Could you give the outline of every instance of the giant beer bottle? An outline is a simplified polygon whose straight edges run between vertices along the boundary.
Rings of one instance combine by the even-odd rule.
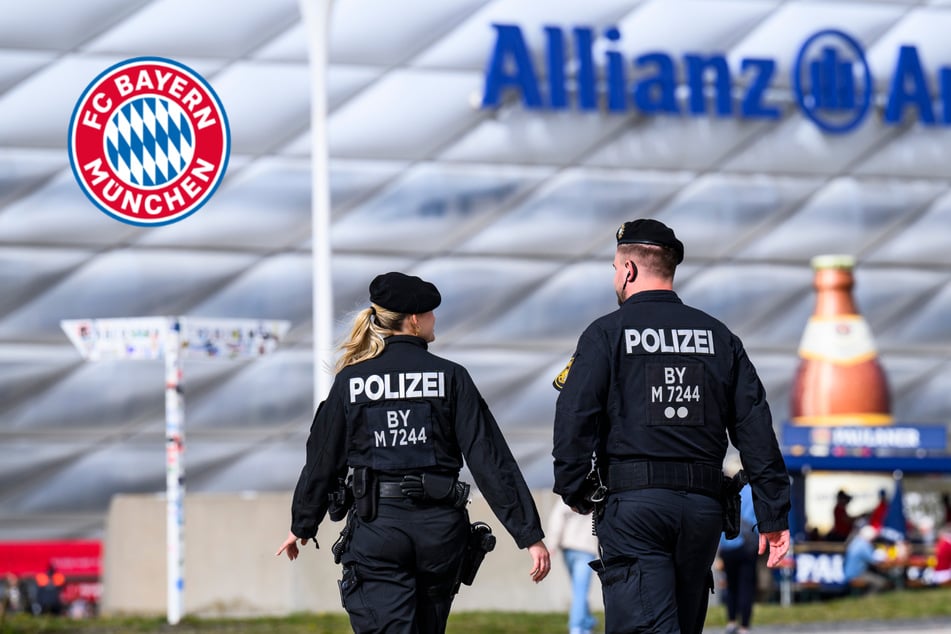
[[[870,328],[857,309],[852,295],[854,258],[846,255],[824,255],[813,258],[812,263],[815,272],[816,306],[802,337],[799,349],[800,363],[793,383],[791,409],[793,423],[799,425],[882,425],[892,423],[889,393],[886,376],[880,364]]]

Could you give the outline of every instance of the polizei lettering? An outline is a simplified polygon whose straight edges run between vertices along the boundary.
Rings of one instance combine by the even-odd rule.
[[[715,355],[713,334],[711,330],[685,329],[643,328],[645,329],[625,329],[623,334],[626,354],[663,353]]]
[[[409,372],[392,374],[372,375],[365,377],[352,377],[349,381],[349,395],[351,403],[385,400],[393,400],[419,398],[445,398],[445,383],[444,372]]]

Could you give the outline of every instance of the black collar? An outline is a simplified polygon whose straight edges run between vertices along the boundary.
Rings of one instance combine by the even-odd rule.
[[[623,302],[622,306],[636,303],[654,301],[675,303],[682,304],[683,302],[673,290],[644,290],[633,295]]]
[[[391,335],[385,339],[387,346],[397,343],[405,343],[414,345],[428,350],[428,345],[426,341],[420,337],[412,335]]]

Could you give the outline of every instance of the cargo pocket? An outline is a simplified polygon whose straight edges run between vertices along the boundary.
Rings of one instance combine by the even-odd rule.
[[[597,572],[601,581],[605,612],[605,634],[625,632],[648,632],[654,620],[653,611],[643,592],[640,566],[636,558],[614,558],[607,560],[595,560],[588,565]]]
[[[343,566],[342,578],[338,582],[342,606],[348,614],[354,631],[372,630],[377,628],[377,621],[375,612],[367,603],[363,586],[355,564],[351,563]]]

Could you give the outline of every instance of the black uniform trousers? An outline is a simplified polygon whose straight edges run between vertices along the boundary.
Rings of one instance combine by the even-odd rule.
[[[356,516],[349,548],[342,557],[343,577],[341,584],[341,597],[355,634],[442,634],[445,630],[453,597],[452,590],[469,534],[469,521],[467,511],[444,506],[420,506],[406,499],[380,499],[376,518],[367,523]]]
[[[720,501],[705,495],[665,489],[640,489],[609,494],[603,515],[596,525],[602,552],[600,575],[605,609],[605,634],[693,634],[702,632],[712,585],[711,567],[715,557],[722,528],[722,507]]]

